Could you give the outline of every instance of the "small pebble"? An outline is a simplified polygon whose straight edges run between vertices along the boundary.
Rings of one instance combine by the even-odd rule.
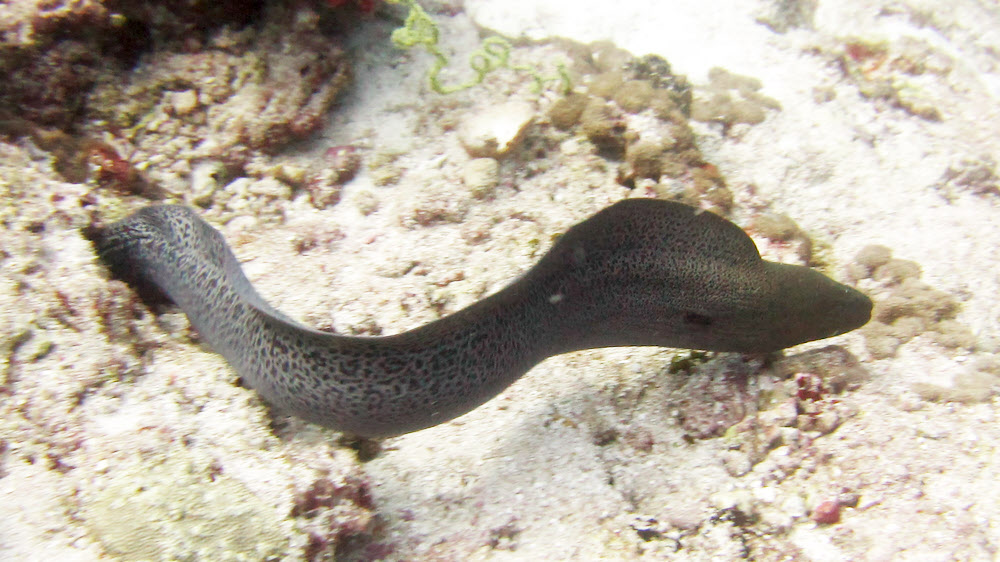
[[[753,228],[762,235],[773,240],[789,241],[797,237],[801,232],[797,224],[785,214],[765,214],[756,218],[753,223]]]
[[[892,257],[891,250],[885,246],[879,245],[869,245],[861,249],[858,253],[855,259],[857,263],[865,267],[870,271],[887,263]]]
[[[487,198],[493,195],[499,182],[499,163],[494,158],[477,158],[469,161],[465,164],[463,171],[463,181],[474,197],[481,199]]]
[[[354,202],[360,213],[366,216],[371,214],[379,208],[379,199],[374,193],[365,190],[358,192],[354,199]]]
[[[816,506],[810,515],[811,519],[817,523],[825,525],[838,523],[840,520],[840,503],[835,500],[825,500]]]
[[[189,114],[198,108],[199,104],[198,96],[196,92],[192,90],[186,90],[173,93],[170,102],[175,114],[181,116]]]
[[[221,162],[206,160],[195,165],[191,173],[191,189],[188,197],[191,203],[201,206],[208,206],[211,202],[215,193],[220,188],[219,181],[225,174],[225,168]]]
[[[535,111],[532,105],[522,101],[513,101],[501,104],[489,106],[487,109],[464,120],[458,129],[459,138],[469,155],[477,158],[486,157],[495,157],[505,154],[516,146],[535,117]]]

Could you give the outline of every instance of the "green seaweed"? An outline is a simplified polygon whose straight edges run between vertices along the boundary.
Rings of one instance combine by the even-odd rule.
[[[471,88],[481,83],[489,73],[502,68],[527,73],[535,83],[535,89],[539,94],[544,88],[546,82],[559,80],[561,93],[568,93],[572,86],[568,70],[563,63],[559,63],[557,76],[543,76],[534,68],[528,65],[515,65],[510,63],[511,42],[498,36],[485,38],[479,48],[469,55],[469,66],[475,75],[466,81],[458,84],[444,84],[440,77],[442,70],[449,65],[449,60],[439,46],[439,29],[432,19],[416,0],[388,0],[389,2],[406,6],[409,11],[403,26],[395,30],[391,36],[393,43],[400,49],[409,50],[416,47],[422,47],[434,57],[435,61],[428,75],[429,86],[438,94],[448,94]]]

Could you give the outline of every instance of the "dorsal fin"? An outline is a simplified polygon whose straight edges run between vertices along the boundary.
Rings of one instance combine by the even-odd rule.
[[[711,258],[733,264],[750,265],[760,261],[760,255],[752,239],[740,228],[722,217],[676,202],[644,198],[622,200],[570,229],[560,240],[560,244],[586,242],[588,247],[598,249],[624,249],[641,246],[659,247],[666,244],[677,259]]]

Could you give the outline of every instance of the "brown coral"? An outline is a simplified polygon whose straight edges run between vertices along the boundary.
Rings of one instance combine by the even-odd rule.
[[[855,279],[872,279],[880,283],[884,294],[876,302],[871,321],[863,330],[869,352],[876,360],[894,356],[899,346],[924,333],[945,348],[960,349],[975,349],[977,340],[969,328],[954,319],[960,310],[960,303],[952,296],[937,290],[920,281],[921,268],[916,262],[893,258],[888,248],[874,245],[863,248],[848,269],[848,274]]]
[[[278,151],[289,142],[310,135],[320,127],[336,96],[349,79],[348,62],[322,31],[321,17],[309,7],[290,7],[288,2],[273,3],[265,10],[262,0],[171,0],[165,3],[87,0],[71,2],[25,0],[0,6],[0,31],[0,68],[10,79],[0,83],[0,108],[16,108],[17,115],[0,109],[0,133],[13,137],[28,136],[55,155],[57,168],[71,182],[96,179],[98,183],[124,186],[144,184],[161,185],[169,193],[180,194],[188,190],[189,178],[197,161],[211,161],[225,170],[219,178],[231,178],[243,171],[250,161]],[[107,141],[115,144],[111,150],[88,150]],[[42,136],[55,141],[38,143]]]
[[[117,76],[126,71],[156,44],[163,46],[176,42],[192,47],[221,27],[228,25],[244,26],[258,18],[264,5],[263,0],[171,0],[163,2],[116,0],[18,0],[0,4],[0,70],[8,79],[0,83],[0,107],[17,108],[17,116],[38,124],[68,129],[80,118],[87,93],[102,77]]]

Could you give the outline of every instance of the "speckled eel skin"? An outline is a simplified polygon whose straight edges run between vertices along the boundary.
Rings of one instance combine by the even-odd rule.
[[[865,295],[806,267],[762,261],[753,242],[739,227],[720,217],[679,203],[633,198],[613,205],[571,228],[538,263],[506,288],[456,313],[407,332],[387,337],[351,337],[321,332],[297,323],[268,305],[252,287],[222,235],[185,206],[150,206],[100,230],[92,237],[101,256],[116,274],[156,287],[182,308],[201,335],[267,402],[306,420],[363,437],[390,436],[427,428],[462,415],[489,400],[547,357],[581,349],[617,346],[659,346],[733,352],[770,352],[805,342],[841,334],[866,324],[873,304]]]

